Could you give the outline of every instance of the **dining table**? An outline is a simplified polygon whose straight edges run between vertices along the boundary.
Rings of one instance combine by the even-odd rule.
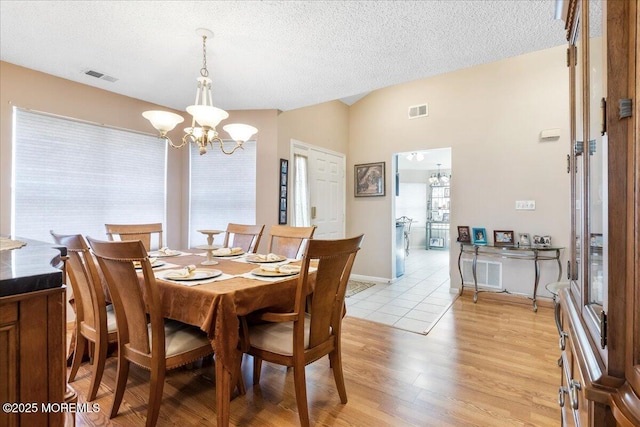
[[[187,324],[196,326],[206,333],[211,342],[215,357],[215,377],[217,422],[218,426],[229,426],[232,381],[238,372],[242,354],[239,349],[240,329],[240,317],[262,309],[282,312],[291,310],[293,306],[299,274],[280,276],[276,275],[258,276],[251,273],[255,269],[260,268],[260,264],[249,262],[246,254],[214,258],[218,265],[201,265],[207,258],[207,253],[200,250],[187,249],[176,251],[174,256],[163,256],[156,258],[152,264],[160,297],[164,317],[180,321]],[[184,271],[184,266],[195,266],[198,273],[205,278],[201,280],[174,280],[169,278],[177,272]],[[266,264],[262,265],[289,264],[300,264],[299,260],[287,259],[280,263]],[[310,271],[309,289],[304,290],[310,294],[316,274]],[[208,278],[210,270],[217,270],[223,273],[216,277]],[[151,252],[150,256],[159,254]]]

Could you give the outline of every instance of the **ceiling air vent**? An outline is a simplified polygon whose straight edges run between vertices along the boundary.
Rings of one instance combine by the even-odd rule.
[[[419,105],[411,106],[410,106],[408,110],[408,118],[411,119],[428,116],[428,105],[427,103]]]
[[[84,74],[103,80],[105,80],[111,82],[116,82],[118,79],[114,77],[106,75],[102,73],[92,70],[86,70],[85,69]]]

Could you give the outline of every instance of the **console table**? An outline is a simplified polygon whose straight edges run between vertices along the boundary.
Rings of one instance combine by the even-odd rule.
[[[473,255],[472,271],[474,282],[475,291],[474,296],[474,304],[478,299],[478,285],[476,272],[477,260],[479,256],[483,257],[528,260],[534,261],[535,275],[532,300],[533,300],[533,310],[537,312],[537,305],[536,298],[540,275],[540,261],[556,261],[558,266],[558,274],[557,281],[560,281],[562,273],[562,268],[560,260],[560,252],[563,248],[562,247],[542,246],[526,246],[480,245],[469,243],[460,243],[460,253],[458,259],[458,267],[461,279],[461,288],[460,295],[462,295],[464,288],[464,279],[461,264],[463,254],[469,254]]]

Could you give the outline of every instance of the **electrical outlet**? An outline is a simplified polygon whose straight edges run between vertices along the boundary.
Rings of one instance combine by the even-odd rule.
[[[515,202],[515,209],[518,210],[535,210],[535,200],[520,200]]]

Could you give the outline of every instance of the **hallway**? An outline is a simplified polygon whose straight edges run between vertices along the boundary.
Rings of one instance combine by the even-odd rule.
[[[346,299],[347,315],[388,325],[415,333],[426,334],[457,298],[457,294],[450,293],[449,262],[449,252],[440,250],[427,250],[412,248],[406,259],[405,273],[397,282],[390,284],[377,284]]]

